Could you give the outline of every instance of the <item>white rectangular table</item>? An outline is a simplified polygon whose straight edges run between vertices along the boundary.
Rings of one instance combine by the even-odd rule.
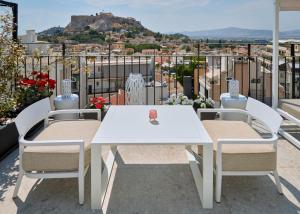
[[[168,106],[111,106],[93,140],[91,148],[91,209],[101,209],[114,161],[117,148],[118,145],[185,145],[191,169],[203,208],[213,208],[213,143],[195,112],[191,106]],[[203,145],[203,171],[201,175],[197,162],[194,157],[190,152],[191,145]],[[110,145],[110,151],[104,169],[102,169],[101,147],[104,145]],[[150,123],[149,118],[149,109],[156,109],[158,113],[157,123]]]

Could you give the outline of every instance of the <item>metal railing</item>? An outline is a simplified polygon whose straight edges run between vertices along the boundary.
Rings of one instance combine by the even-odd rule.
[[[62,79],[67,78],[73,78],[73,93],[77,93],[80,98],[80,107],[84,107],[87,103],[90,97],[101,96],[107,98],[107,101],[113,104],[120,105],[125,104],[125,83],[130,73],[140,73],[144,78],[147,86],[146,89],[145,100],[147,104],[163,104],[166,99],[172,94],[184,93],[192,98],[198,95],[209,97],[218,102],[219,98],[222,93],[228,92],[228,79],[232,78],[240,81],[240,93],[246,96],[250,96],[271,105],[272,87],[272,59],[259,56],[229,56],[175,55],[124,56],[120,55],[67,55],[63,56],[41,56],[38,58],[31,56],[26,57],[21,66],[23,69],[23,76],[28,76],[33,71],[42,71],[46,70],[51,78],[57,80],[57,86],[54,92],[54,96],[60,94],[60,84]],[[300,98],[300,57],[280,57],[279,74],[279,98]],[[64,63],[68,59],[73,62],[69,64]]]

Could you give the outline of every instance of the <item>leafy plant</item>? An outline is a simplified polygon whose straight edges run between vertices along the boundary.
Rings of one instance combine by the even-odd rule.
[[[181,93],[178,93],[178,95],[174,94],[171,95],[169,99],[164,103],[167,105],[193,105],[193,101],[188,99],[188,97]]]
[[[31,75],[28,77],[21,79],[19,89],[19,96],[20,102],[24,103],[25,105],[29,105],[34,102],[44,98],[49,97],[52,95],[56,85],[56,81],[50,78],[48,74],[43,72],[33,71]]]
[[[8,14],[3,14],[5,15],[0,15],[0,121],[4,122],[3,121],[10,117],[12,117],[17,105],[17,94],[15,88],[19,78],[20,78],[20,69],[21,71],[20,63],[24,60],[25,50],[18,42],[13,40],[12,36],[13,30],[13,25],[12,16]]]
[[[142,52],[142,50],[147,49],[153,49],[160,50],[160,45],[154,44],[134,44],[126,43],[125,46],[125,48],[133,48],[135,52]]]
[[[9,119],[14,117],[16,113],[16,99],[12,98],[7,98],[3,100],[0,97],[0,125],[1,125],[5,124],[8,120]]]
[[[194,109],[203,108],[214,108],[214,101],[209,98],[207,98],[203,96],[199,96],[194,100],[193,105]]]
[[[198,67],[204,67],[205,63],[205,57],[183,57],[184,61],[189,61],[189,64],[181,64],[176,66],[175,69],[176,77],[179,82],[183,85],[183,77],[186,76],[193,76],[194,74],[194,70]]]
[[[88,108],[93,109],[97,109],[104,110],[105,108],[106,99],[100,96],[98,97],[94,97],[90,98],[90,101],[87,107]]]

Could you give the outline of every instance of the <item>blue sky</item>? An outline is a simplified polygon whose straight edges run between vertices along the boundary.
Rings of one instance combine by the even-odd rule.
[[[103,11],[107,12],[111,12],[115,15],[127,17],[133,17],[142,22],[143,25],[154,31],[165,32],[174,32],[203,30],[227,27],[239,27],[257,29],[272,29],[272,4],[273,0],[10,0],[19,4],[19,24],[20,34],[24,33],[26,29],[35,29],[39,31],[55,26],[66,26],[70,21],[71,15],[88,15]],[[281,18],[281,30],[287,30],[300,29],[299,23],[300,17],[300,12],[283,12]]]

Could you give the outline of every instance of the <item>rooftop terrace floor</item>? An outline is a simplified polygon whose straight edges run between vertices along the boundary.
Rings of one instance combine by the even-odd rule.
[[[300,213],[300,151],[286,141],[281,139],[278,144],[278,169],[283,187],[284,195],[278,194],[272,176],[252,177],[223,177],[222,203],[214,203],[214,208],[210,210],[202,209],[200,201],[187,160],[184,146],[118,146],[118,152],[103,209],[104,213],[141,214],[145,213],[149,214],[166,213],[178,214],[211,213],[286,213],[293,214]],[[83,206],[78,205],[77,179],[49,179],[38,182],[34,179],[24,178],[20,190],[18,199],[13,200],[12,196],[18,173],[18,151],[15,151],[0,163],[0,213],[6,214],[15,213],[93,213],[90,207],[90,170],[87,174],[85,182],[85,202]]]

